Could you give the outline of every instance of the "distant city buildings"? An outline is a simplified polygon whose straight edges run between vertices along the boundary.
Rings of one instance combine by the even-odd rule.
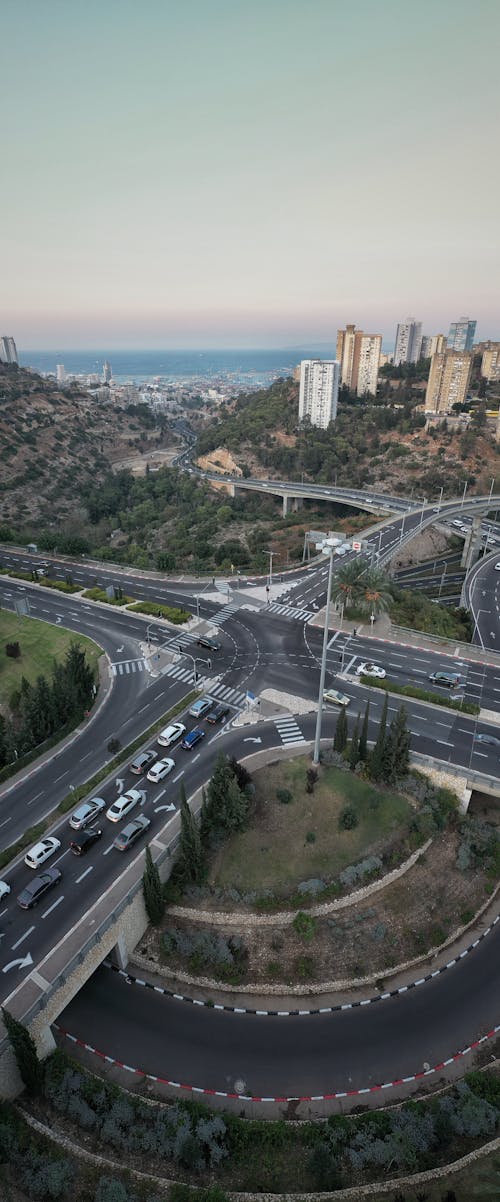
[[[66,373],[65,368],[63,364],[56,364],[56,378],[58,383],[64,383],[66,379]]]
[[[14,338],[10,336],[0,336],[0,361],[4,364],[18,364],[18,357],[16,345]]]
[[[342,330],[338,330],[337,335],[336,357],[340,364],[340,376],[341,384],[361,396],[368,394],[376,395],[382,343],[382,335],[368,335],[351,324]]]
[[[326,428],[336,419],[339,383],[340,365],[337,360],[323,360],[301,360],[300,373],[299,408],[299,422],[308,418],[313,426]]]
[[[103,365],[102,379],[104,383],[109,384],[112,378],[112,371],[111,364],[106,360]]]
[[[458,321],[450,324],[450,328],[447,340],[447,348],[459,351],[471,351],[473,346],[477,322],[466,317],[461,317]]]
[[[422,322],[416,322],[413,318],[409,318],[404,322],[398,323],[394,356],[394,366],[415,363],[419,360],[421,354],[422,336]]]
[[[500,342],[490,342],[484,345],[481,362],[481,376],[485,378],[487,382],[491,383],[500,381]]]
[[[432,358],[425,400],[425,412],[441,413],[450,411],[454,404],[463,403],[466,399],[470,381],[472,365],[472,352],[456,350],[447,348],[441,352],[434,354]]]

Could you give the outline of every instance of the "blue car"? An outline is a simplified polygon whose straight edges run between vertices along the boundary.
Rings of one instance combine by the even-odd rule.
[[[181,747],[186,750],[192,749],[201,739],[205,737],[205,730],[199,727],[195,727],[184,738],[181,743]]]

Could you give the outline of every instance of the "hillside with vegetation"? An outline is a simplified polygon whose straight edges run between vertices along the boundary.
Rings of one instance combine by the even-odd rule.
[[[345,389],[340,389],[337,421],[327,430],[298,425],[298,385],[291,380],[277,381],[268,389],[256,394],[242,395],[199,433],[197,448],[201,455],[220,447],[227,448],[244,474],[265,478],[302,479],[349,487],[376,487],[385,491],[433,496],[444,486],[444,496],[453,496],[460,492],[466,477],[472,490],[489,489],[490,481],[498,468],[498,449],[486,425],[485,404],[478,404],[473,411],[469,425],[461,427],[451,421],[425,431],[425,416],[419,409],[423,399],[422,382],[415,375],[397,380],[388,377],[382,381],[377,398],[367,401],[354,397]]]
[[[165,444],[164,422],[158,421],[146,405],[119,405],[102,403],[74,383],[60,387],[54,382],[26,370],[0,364],[0,489],[3,520],[27,525],[35,521],[60,524],[70,517],[74,519],[81,505],[81,488],[88,484],[105,480],[113,462],[134,450],[139,451]]]

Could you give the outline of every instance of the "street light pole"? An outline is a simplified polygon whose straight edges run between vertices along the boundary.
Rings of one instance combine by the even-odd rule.
[[[270,559],[269,571],[268,584],[270,589],[272,585],[272,570],[273,558],[275,553],[273,551],[267,550],[265,553],[269,555]]]
[[[323,695],[326,671],[326,662],[328,645],[329,627],[329,619],[333,574],[333,570],[334,550],[333,546],[328,546],[327,551],[323,550],[323,554],[329,553],[329,567],[323,643],[318,700],[318,709],[313,756],[313,764],[318,765],[320,761],[320,749],[323,703]]]
[[[468,484],[468,480],[466,480],[464,486],[464,488],[461,503],[461,508],[463,507],[467,490]]]
[[[439,515],[441,507],[443,495],[444,487],[443,485],[440,490],[440,494],[437,512]]]
[[[489,496],[490,501],[491,499],[491,498],[495,481],[495,478],[492,478],[490,487]]]

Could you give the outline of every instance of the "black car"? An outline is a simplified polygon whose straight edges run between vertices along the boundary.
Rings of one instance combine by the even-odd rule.
[[[214,651],[219,651],[221,648],[221,643],[217,641],[210,637],[201,635],[197,640],[197,645],[208,649]]]
[[[74,838],[70,844],[70,848],[75,855],[84,855],[102,835],[102,829],[95,827],[89,826]]]
[[[149,768],[158,757],[158,753],[153,750],[148,750],[138,755],[130,765],[130,771],[135,774],[140,775]]]
[[[57,867],[49,867],[42,873],[31,881],[29,883],[18,896],[17,901],[20,907],[26,910],[31,908],[37,904],[49,889],[60,883],[62,879],[62,873]]]
[[[220,722],[229,714],[230,710],[229,706],[222,703],[215,706],[211,713],[207,715],[206,722],[213,724]]]

